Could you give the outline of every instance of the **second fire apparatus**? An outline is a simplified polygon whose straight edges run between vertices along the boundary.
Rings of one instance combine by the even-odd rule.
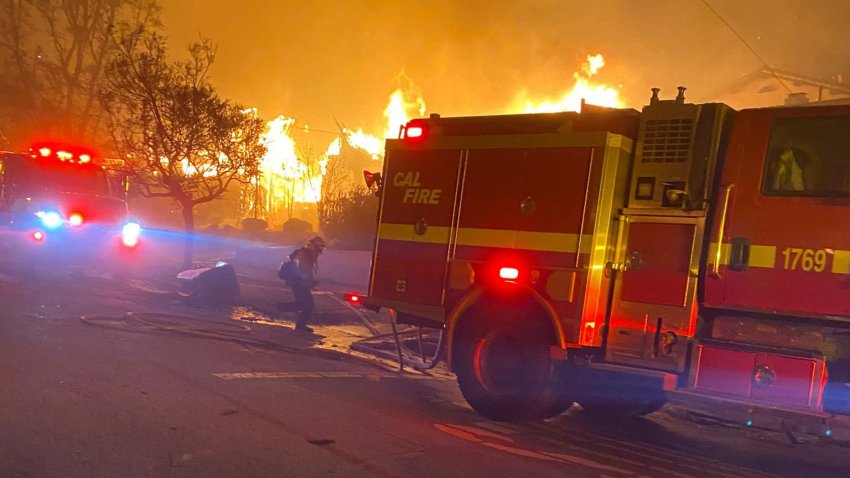
[[[467,402],[482,415],[499,420],[543,418],[558,414],[575,401],[588,411],[622,415],[646,414],[671,401],[717,409],[747,425],[784,426],[828,436],[850,415],[850,106],[782,107],[736,111],[723,104],[688,104],[682,87],[676,100],[660,100],[657,88],[643,112],[584,106],[582,112],[446,118],[437,115],[408,122],[398,140],[387,140],[377,235],[366,307],[394,309],[399,322],[443,329],[447,337],[447,359]]]
[[[90,265],[100,262],[114,272],[126,273],[126,268],[139,244],[141,226],[129,214],[126,202],[113,194],[112,180],[105,160],[88,149],[55,142],[41,142],[32,145],[26,153],[0,155],[0,221],[5,232],[3,236],[5,245],[13,248],[15,257],[29,266],[41,264],[52,269],[68,263],[79,262]]]

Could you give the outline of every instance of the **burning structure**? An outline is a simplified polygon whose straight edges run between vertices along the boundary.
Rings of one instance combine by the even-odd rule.
[[[317,204],[333,199],[340,191],[350,191],[360,187],[360,170],[380,170],[383,159],[384,139],[398,137],[399,131],[412,117],[423,116],[426,112],[426,104],[422,94],[402,71],[397,78],[400,86],[390,94],[387,105],[383,112],[386,127],[375,136],[362,128],[353,129],[338,123],[338,132],[317,130],[298,124],[296,119],[281,115],[267,123],[267,130],[262,139],[268,153],[261,159],[259,176],[252,179],[243,191],[242,209],[246,216],[264,219],[271,225],[277,226],[294,217],[316,223]],[[573,73],[573,84],[566,89],[564,94],[555,99],[537,99],[527,91],[520,92],[513,104],[504,109],[504,113],[579,111],[582,101],[599,106],[624,107],[618,88],[593,82],[593,78],[606,63],[602,54],[587,55],[579,71]],[[334,135],[318,153],[311,133]]]

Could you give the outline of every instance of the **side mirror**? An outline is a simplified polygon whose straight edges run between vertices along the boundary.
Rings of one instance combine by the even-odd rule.
[[[383,183],[383,179],[380,172],[370,172],[364,170],[363,173],[365,182],[368,189],[373,189],[373,186],[376,186],[375,191],[375,195],[379,196],[382,189]]]

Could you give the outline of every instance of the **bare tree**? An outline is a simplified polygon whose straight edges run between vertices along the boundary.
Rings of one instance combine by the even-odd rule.
[[[335,239],[341,247],[366,248],[371,247],[374,239],[377,215],[377,197],[361,183],[363,177],[352,170],[352,160],[357,161],[363,153],[352,148],[343,146],[339,155],[328,158],[323,178],[321,199],[317,205],[320,229],[329,237]]]
[[[114,52],[113,31],[117,22],[130,21],[150,27],[159,26],[159,6],[156,0],[0,0],[0,64],[4,72],[0,79],[0,125],[7,142],[19,146],[36,136],[53,136],[75,141],[95,142],[102,129],[102,110],[98,101],[104,82],[104,70],[109,56]]]
[[[168,61],[165,39],[156,33],[137,26],[118,32],[118,53],[108,64],[109,88],[101,100],[109,113],[116,145],[140,194],[149,198],[164,197],[173,199],[182,208],[186,237],[183,265],[191,265],[193,249],[194,207],[220,198],[234,181],[245,181],[256,176],[259,162],[266,150],[259,141],[266,125],[252,110],[219,97],[207,76],[215,56],[215,47],[207,40],[190,45],[188,61]]]
[[[326,226],[330,217],[336,212],[335,210],[341,199],[347,191],[351,191],[355,185],[352,183],[349,172],[345,165],[345,157],[342,154],[329,157],[325,167],[325,173],[322,179],[321,192],[321,197],[317,204],[317,211],[320,228]]]

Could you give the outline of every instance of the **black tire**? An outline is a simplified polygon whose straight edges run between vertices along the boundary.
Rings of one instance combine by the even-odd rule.
[[[549,355],[549,345],[553,339],[531,330],[525,331],[517,323],[507,323],[477,321],[464,328],[455,350],[454,367],[461,392],[472,408],[482,416],[497,421],[538,420],[558,415],[570,406],[571,402],[560,398],[558,392],[558,377]]]
[[[659,410],[666,402],[666,397],[660,385],[652,380],[633,375],[618,373],[591,372],[585,371],[583,377],[583,384],[578,401],[584,412],[600,419],[617,419],[642,416]]]

